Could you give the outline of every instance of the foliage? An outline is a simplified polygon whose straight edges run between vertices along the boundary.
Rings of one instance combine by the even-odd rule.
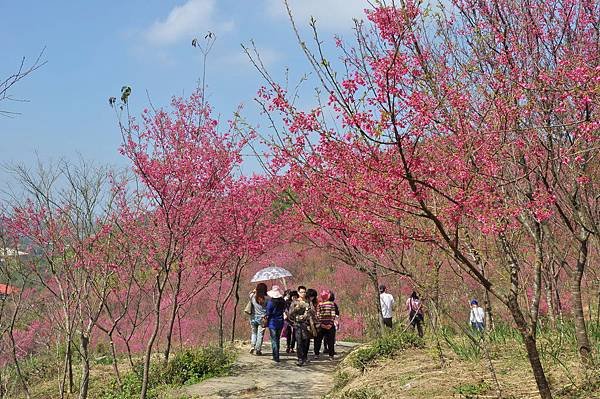
[[[235,359],[235,354],[232,350],[215,347],[209,347],[192,350],[186,350],[177,354],[169,363],[162,375],[162,379],[164,384],[182,385],[196,383],[204,379],[225,374],[229,371]]]
[[[216,347],[202,347],[195,349],[188,349],[178,353],[170,360],[166,367],[159,363],[153,363],[150,370],[148,397],[153,398],[170,387],[196,383],[208,378],[227,374],[231,368],[236,356],[234,351],[230,349],[223,349]],[[121,390],[115,379],[111,384],[110,392],[104,394],[103,399],[127,399],[138,398],[141,392],[143,367],[139,363],[134,370],[124,375]]]
[[[487,392],[490,388],[489,384],[484,381],[482,381],[476,384],[465,384],[455,387],[455,393],[459,394],[468,399],[474,399]]]
[[[402,350],[413,347],[423,347],[423,340],[416,335],[411,333],[402,332],[398,330],[394,330],[388,334],[376,339],[367,345],[357,348],[348,355],[350,363],[353,367],[363,371],[367,368],[369,364],[380,358],[387,358],[392,357]]]
[[[379,390],[375,388],[369,387],[363,387],[354,389],[343,392],[342,399],[379,399],[383,397]]]

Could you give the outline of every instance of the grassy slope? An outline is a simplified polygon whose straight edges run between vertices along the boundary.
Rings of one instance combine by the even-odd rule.
[[[344,398],[366,399],[371,398],[417,398],[421,399],[446,398],[490,398],[497,397],[494,383],[486,361],[478,356],[459,356],[446,344],[442,344],[442,352],[445,358],[445,366],[441,365],[434,340],[430,337],[422,348],[411,347],[397,352],[389,357],[379,357],[372,362],[361,372],[351,354],[339,365],[336,376],[337,386],[327,397],[331,399]],[[490,344],[490,354],[504,398],[538,398],[536,387],[524,352],[516,341]],[[543,359],[549,380],[557,398],[600,398],[600,369],[594,369],[586,379],[575,357],[564,357],[558,362],[550,358]]]

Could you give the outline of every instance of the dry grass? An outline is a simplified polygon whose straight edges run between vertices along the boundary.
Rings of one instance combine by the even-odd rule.
[[[337,372],[338,385],[343,385],[331,393],[327,398],[361,398],[433,399],[452,398],[494,398],[498,397],[487,363],[483,360],[462,360],[447,348],[443,350],[446,360],[444,367],[430,345],[423,349],[412,348],[401,352],[392,358],[378,360],[362,374],[353,369],[350,362],[341,362]],[[508,345],[503,348],[498,347],[494,348],[492,360],[504,398],[534,399],[539,397],[534,380],[524,353],[517,347]],[[592,392],[577,395],[564,389],[573,385],[571,379],[579,386],[584,386],[586,381],[576,359],[570,359],[561,365],[546,363],[547,376],[557,397],[564,398],[575,397],[585,399],[600,398],[600,386]],[[349,381],[344,386],[345,379]]]

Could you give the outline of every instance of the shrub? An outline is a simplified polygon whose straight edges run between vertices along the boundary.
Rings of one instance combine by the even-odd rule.
[[[153,362],[150,367],[148,398],[156,398],[166,387],[197,383],[205,379],[226,374],[230,369],[235,359],[235,351],[213,347],[189,349],[174,355],[166,367],[159,362]],[[123,384],[120,390],[116,380],[111,383],[109,391],[103,395],[103,399],[129,399],[138,398],[141,390],[143,366],[141,363],[135,366],[133,370],[122,377]]]
[[[203,348],[184,351],[175,355],[166,368],[162,376],[163,382],[167,384],[180,385],[195,383],[207,378],[223,375],[229,371],[235,359],[235,354],[230,350],[226,350],[216,347]]]
[[[339,390],[346,386],[351,379],[352,379],[352,375],[346,371],[341,371],[337,372],[334,376],[334,386],[333,390]]]
[[[406,333],[398,331],[394,331],[375,340],[367,346],[361,347],[353,351],[349,356],[350,363],[353,367],[364,371],[368,365],[378,358],[388,358],[393,356],[400,351],[412,347],[423,347],[423,340],[417,336],[411,333]]]
[[[362,387],[346,391],[342,396],[343,399],[378,399],[382,398],[382,393],[374,388],[368,387]]]
[[[477,384],[465,384],[458,386],[454,387],[455,392],[460,395],[466,398],[474,398],[486,393],[490,388],[489,384],[484,381],[482,381]]]

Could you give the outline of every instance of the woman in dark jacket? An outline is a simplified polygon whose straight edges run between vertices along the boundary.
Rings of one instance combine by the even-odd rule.
[[[286,301],[286,311],[284,314],[284,325],[286,341],[287,345],[286,350],[287,353],[294,353],[295,351],[296,339],[295,328],[292,322],[289,318],[289,311],[292,303],[298,299],[298,291],[289,291],[287,295],[283,297]]]
[[[280,338],[284,321],[283,315],[286,309],[286,304],[283,298],[283,293],[277,285],[274,285],[271,290],[267,292],[268,295],[271,299],[267,302],[266,315],[268,322],[268,326],[270,333],[270,337],[272,349],[272,357],[275,362],[279,362],[280,358],[279,354],[280,348]]]

